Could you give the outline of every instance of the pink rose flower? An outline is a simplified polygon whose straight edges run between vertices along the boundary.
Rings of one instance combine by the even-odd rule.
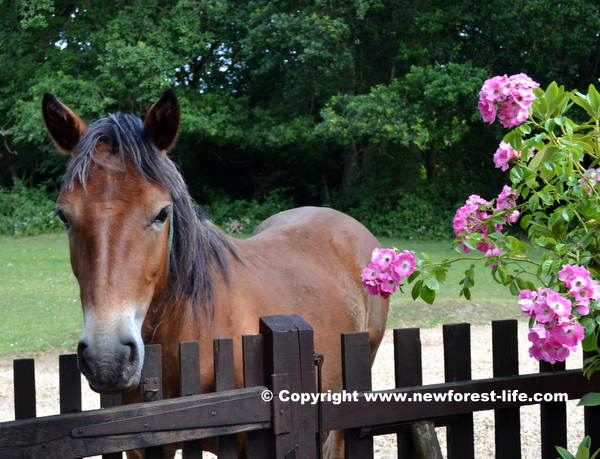
[[[533,90],[540,85],[523,73],[510,76],[496,76],[486,81],[482,87],[478,106],[484,122],[492,124],[495,120],[497,115],[504,127],[510,127],[518,125],[525,121],[529,115],[529,108],[535,98]]]
[[[587,192],[588,196],[592,194],[594,188],[597,182],[600,181],[600,169],[592,169],[587,170],[584,175],[580,180],[580,184],[584,187],[582,188]]]
[[[532,357],[552,363],[563,361],[572,353],[576,351],[579,342],[585,338],[585,331],[574,312],[583,316],[590,312],[590,301],[600,301],[600,286],[596,280],[592,278],[590,272],[583,266],[564,264],[558,274],[559,280],[565,284],[569,292],[562,294],[546,288],[533,291],[525,289],[519,293],[519,302],[523,312],[537,321],[536,325],[530,329],[528,338],[532,345],[529,351]]]
[[[505,184],[503,188],[496,200],[496,210],[500,210],[509,209],[515,205],[518,197],[517,191],[512,189]]]
[[[501,141],[498,148],[493,156],[494,163],[497,168],[501,168],[502,171],[505,171],[509,168],[511,159],[519,157],[523,159],[522,151],[515,152],[511,145],[503,141]],[[524,159],[529,159],[534,156],[534,151],[532,148],[529,154],[529,158]]]
[[[401,254],[397,255],[394,261],[394,267],[393,269],[399,278],[405,277],[409,277],[415,270],[416,266],[416,259],[413,251],[404,250]]]
[[[408,277],[416,270],[416,259],[414,256],[414,252],[405,250],[402,253],[398,254],[395,249],[387,249],[375,248],[372,254],[371,261],[361,274],[361,279],[367,293],[374,296],[380,295],[384,298],[388,298],[392,294],[398,289],[403,278]]]

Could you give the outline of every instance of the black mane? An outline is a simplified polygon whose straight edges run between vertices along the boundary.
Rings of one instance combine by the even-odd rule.
[[[237,259],[235,250],[220,230],[210,222],[202,210],[195,205],[183,179],[175,164],[152,143],[145,131],[143,122],[135,116],[117,113],[92,124],[82,137],[74,150],[63,180],[63,188],[72,189],[77,181],[85,187],[91,164],[100,162],[93,154],[98,141],[104,141],[110,144],[114,153],[120,155],[124,170],[126,154],[143,177],[171,191],[173,204],[172,221],[172,245],[170,257],[169,280],[163,303],[170,302],[176,304],[188,300],[197,316],[202,308],[212,316],[214,301],[214,294],[211,281],[211,274],[219,270],[227,281],[229,277],[228,254],[232,255]]]

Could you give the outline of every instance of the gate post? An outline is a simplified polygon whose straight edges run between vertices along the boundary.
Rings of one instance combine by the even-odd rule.
[[[280,459],[308,458],[317,458],[317,439],[318,425],[317,406],[308,402],[302,403],[289,400],[291,394],[303,394],[316,392],[313,331],[312,327],[298,315],[263,316],[260,320],[260,332],[263,336],[265,380],[270,385],[273,396],[272,407],[272,426],[273,434],[270,438],[270,457]]]

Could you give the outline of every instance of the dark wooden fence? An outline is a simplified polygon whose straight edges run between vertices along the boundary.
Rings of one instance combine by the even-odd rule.
[[[33,359],[15,360],[15,422],[0,423],[0,458],[68,458],[103,454],[106,459],[121,457],[119,451],[145,449],[145,458],[162,458],[164,445],[182,441],[184,459],[201,457],[202,439],[217,437],[219,458],[237,458],[237,443],[240,434],[246,437],[248,458],[315,458],[320,456],[319,425],[325,430],[345,429],[348,458],[373,458],[373,435],[396,433],[398,441],[398,458],[417,458],[409,431],[410,425],[424,420],[447,427],[447,455],[449,459],[474,457],[473,411],[495,410],[496,458],[521,457],[519,407],[535,403],[534,394],[566,393],[571,400],[593,391],[600,391],[600,378],[584,379],[580,370],[565,370],[563,365],[541,366],[538,374],[518,375],[517,321],[494,321],[492,329],[493,379],[471,380],[470,328],[468,324],[444,325],[445,384],[422,386],[420,333],[418,329],[394,329],[396,389],[371,392],[370,355],[367,333],[350,333],[341,336],[344,390],[353,395],[352,400],[341,403],[327,397],[318,405],[287,400],[284,394],[315,393],[317,388],[312,328],[298,316],[272,316],[261,319],[260,335],[243,336],[244,389],[234,389],[233,344],[231,339],[214,340],[216,393],[200,394],[198,343],[181,343],[181,399],[161,400],[160,346],[148,346],[143,376],[144,400],[153,402],[119,407],[119,397],[102,397],[102,410],[81,412],[80,376],[73,355],[60,356],[61,415],[35,419],[35,391]],[[556,458],[555,445],[567,445],[566,402],[541,403],[541,457]],[[585,408],[585,433],[600,440],[600,414],[598,408]],[[453,394],[452,401],[430,401],[443,394]],[[369,401],[375,393],[387,395],[391,400]],[[266,389],[275,394],[271,401],[263,400]],[[334,365],[340,362],[328,362],[326,355],[324,365]]]

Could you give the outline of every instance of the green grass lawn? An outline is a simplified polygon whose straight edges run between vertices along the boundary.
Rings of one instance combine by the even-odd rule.
[[[446,282],[441,285],[433,305],[429,305],[421,300],[413,301],[411,295],[412,284],[404,288],[404,293],[398,292],[390,298],[390,309],[388,320],[388,327],[430,327],[442,323],[451,323],[468,322],[474,324],[481,324],[488,323],[493,320],[508,319],[525,319],[518,304],[518,299],[511,294],[507,288],[495,282],[489,273],[489,269],[481,262],[476,264],[475,286],[471,291],[471,302],[459,295],[461,288],[459,282],[464,278],[464,271],[472,265],[470,261],[461,261],[452,265],[448,273]],[[413,250],[417,254],[425,251],[431,256],[434,262],[456,258],[457,254],[453,248],[451,241],[413,241],[384,238],[378,238],[384,247],[390,247],[394,246],[401,250]]]
[[[62,233],[24,238],[0,237],[0,354],[11,352],[18,354],[46,351],[50,348],[74,353],[83,325],[78,286],[70,267],[67,236]],[[413,301],[410,295],[410,285],[405,292],[392,295],[388,327],[405,327],[410,326],[429,327],[441,323],[469,322],[475,324],[488,323],[494,319],[522,318],[516,299],[503,287],[494,282],[483,265],[476,269],[476,286],[472,292],[472,302],[459,297],[459,282],[470,263],[460,261],[450,271],[446,283],[442,285],[434,305],[429,305],[421,300]],[[380,238],[383,246],[429,253],[435,262],[455,255],[450,242],[421,242]]]
[[[83,326],[78,286],[70,267],[67,236],[63,233],[20,238],[0,236],[0,354],[11,352],[17,353],[42,351],[54,348],[64,351],[74,351]]]

